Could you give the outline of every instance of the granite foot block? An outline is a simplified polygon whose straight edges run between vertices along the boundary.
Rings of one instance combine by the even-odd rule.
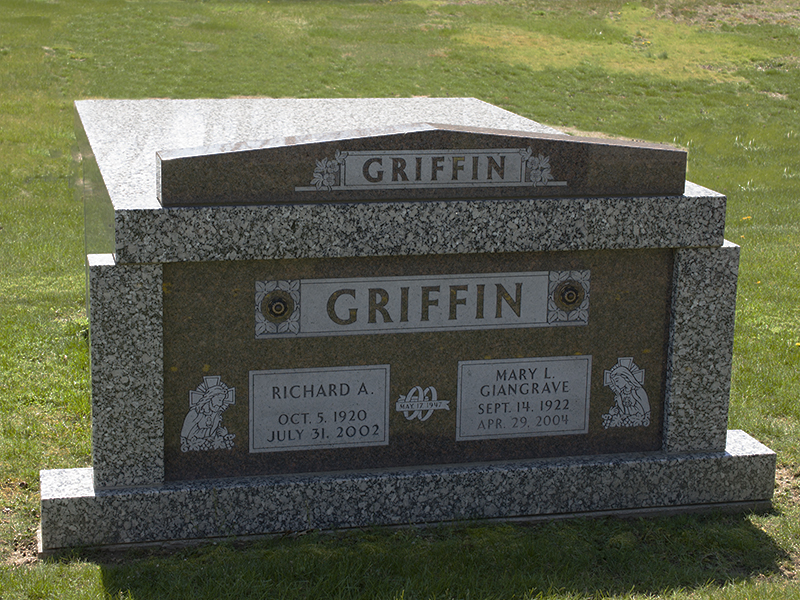
[[[317,528],[325,529],[493,518],[516,518],[646,508],[675,508],[769,501],[773,494],[776,454],[742,431],[728,431],[726,452],[679,454],[650,454],[580,457],[449,467],[407,469],[364,473],[355,472],[313,475],[208,480],[151,487],[93,490],[92,468],[41,471],[41,551],[80,546],[97,546],[268,534]]]

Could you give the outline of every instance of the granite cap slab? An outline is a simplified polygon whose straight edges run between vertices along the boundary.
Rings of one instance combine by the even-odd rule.
[[[685,153],[670,148],[656,155],[671,157],[673,171],[659,174],[676,186],[674,193],[625,195],[618,191],[605,195],[586,194],[553,198],[549,194],[566,192],[558,183],[571,181],[555,169],[555,155],[531,151],[528,178],[535,169],[540,185],[511,188],[510,197],[491,197],[492,187],[465,188],[468,198],[419,198],[426,190],[413,188],[402,193],[408,198],[386,202],[344,201],[162,207],[158,197],[158,156],[217,160],[185,149],[229,149],[254,145],[241,140],[319,140],[322,132],[410,132],[415,135],[482,136],[507,142],[497,131],[512,132],[519,139],[568,146],[576,140],[557,130],[473,98],[315,99],[247,99],[217,100],[86,100],[76,102],[76,131],[80,145],[81,177],[87,224],[87,253],[113,253],[119,263],[262,259],[325,256],[538,251],[616,248],[653,248],[721,245],[726,197],[683,180]],[[489,168],[494,178],[503,170],[502,157],[459,154],[446,155],[437,174],[470,174],[475,158],[484,176]],[[313,188],[304,195],[333,198],[342,192],[315,189],[331,174],[322,172],[314,184],[317,162],[336,159],[336,150],[304,164],[304,177],[297,187]],[[578,147],[594,149],[600,154],[652,152],[634,144],[592,140]],[[406,175],[413,184],[417,157],[406,158]],[[383,175],[391,180],[397,156],[388,156]],[[374,178],[379,165],[363,163]],[[606,173],[599,179],[608,182],[620,174]],[[445,129],[419,123],[449,123]],[[428,174],[438,154],[428,158]],[[636,180],[640,173],[626,167]],[[427,191],[444,195],[441,188]],[[629,189],[639,182],[629,181]]]
[[[156,152],[160,151],[240,142],[244,140],[265,140],[277,137],[309,135],[327,131],[342,131],[425,122],[443,122],[456,125],[559,134],[557,130],[474,98],[381,98],[306,99],[235,98],[231,99],[206,99],[82,100],[75,103],[77,129],[87,138],[106,188],[106,199],[116,211],[130,209],[157,209],[161,207],[156,194]]]
[[[164,207],[290,203],[485,198],[537,198],[681,195],[685,186],[686,152],[669,146],[630,141],[573,137],[551,134],[432,123],[424,123],[313,135],[280,137],[262,142],[246,142],[158,152],[158,197]]]

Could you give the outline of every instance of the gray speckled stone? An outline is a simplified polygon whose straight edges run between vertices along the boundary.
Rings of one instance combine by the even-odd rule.
[[[374,473],[353,473],[216,480],[120,490],[93,491],[91,469],[42,471],[42,551],[77,546],[93,546],[276,533],[321,528],[340,528],[411,523],[434,523],[468,519],[513,518],[634,509],[662,508],[675,510],[698,506],[768,502],[773,492],[775,454],[743,432],[730,431],[726,451],[713,453],[622,455],[498,463],[470,466],[396,470]]]
[[[162,270],[161,265],[115,265],[111,255],[89,255],[87,259],[89,274],[92,388],[93,450],[94,480],[98,488],[120,486],[149,485],[162,483],[164,475],[163,444],[163,383],[162,302],[161,298]]]
[[[98,221],[87,226],[87,246],[96,252],[115,253],[118,263],[261,259],[326,256],[380,255],[505,251],[704,246],[722,244],[725,197],[687,182],[684,196],[553,200],[395,202],[366,205],[344,204],[163,209],[157,199],[156,152],[205,146],[214,147],[250,141],[427,122],[464,127],[490,128],[559,136],[561,132],[475,99],[399,99],[278,100],[270,99],[201,100],[93,100],[76,102],[78,122],[85,173],[101,173],[102,181],[85,175],[87,217]],[[108,230],[108,214],[115,214],[113,235]]]
[[[684,248],[675,252],[673,305],[670,329],[670,355],[668,360],[664,448],[667,452],[718,451],[725,447],[731,374],[737,277],[738,273],[739,247],[727,241],[721,248]]]
[[[307,204],[276,206],[124,210],[116,212],[116,258],[120,263],[407,255],[496,252],[721,246],[724,236],[725,196],[687,182],[685,195],[676,197],[466,201],[439,201],[356,204]]]

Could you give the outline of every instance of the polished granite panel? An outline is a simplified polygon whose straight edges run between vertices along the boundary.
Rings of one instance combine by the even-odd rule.
[[[153,286],[160,280],[162,267],[158,267],[158,280],[154,280],[153,265],[116,265],[111,255],[89,257],[89,263],[95,271],[92,297],[94,302],[103,302],[102,310],[93,311],[91,318],[96,319],[103,315],[104,325],[92,323],[92,343],[99,353],[92,361],[93,377],[98,383],[93,389],[93,411],[103,428],[95,433],[94,467],[99,488],[155,483],[163,480],[164,424],[164,370],[160,348],[163,326],[160,295]],[[730,360],[730,347],[721,348],[720,368],[714,365],[718,351],[709,352],[708,340],[728,340],[728,319],[719,319],[713,310],[694,311],[690,299],[700,279],[693,275],[714,274],[722,289],[729,288],[733,271],[725,264],[735,265],[727,258],[737,246],[728,243],[721,249],[688,249],[676,251],[690,258],[691,271],[685,271],[682,258],[674,268],[682,271],[673,282],[672,312],[669,317],[673,330],[680,321],[679,335],[671,335],[668,353],[669,364],[681,366],[674,376],[677,382],[668,400],[663,427],[663,450],[683,452],[709,448],[709,439],[717,448],[718,431],[727,424],[727,397],[724,393],[730,383],[724,367]],[[130,332],[116,316],[128,314],[136,306],[149,306],[153,309],[140,310]],[[176,405],[188,401],[188,390],[195,390],[202,380],[188,380],[175,401]],[[157,295],[148,299],[137,293],[143,285]],[[240,390],[239,401],[246,402],[247,394]],[[703,433],[706,429],[714,434],[708,439]],[[704,370],[693,377],[696,366]],[[133,379],[127,371],[140,373]],[[224,271],[224,262],[215,266]],[[608,339],[613,339],[617,332],[611,332]],[[117,365],[129,365],[121,370]]]
[[[669,146],[644,143],[426,123],[412,126],[350,131],[329,135],[283,137],[259,143],[221,145],[158,153],[158,195],[164,207],[298,203],[481,198],[536,198],[681,195],[685,188],[686,152]]]
[[[662,450],[663,404],[672,276],[672,252],[668,250],[617,251],[464,255],[448,256],[164,264],[164,374],[165,476],[168,480],[451,463]],[[478,330],[435,330],[318,337],[257,337],[253,306],[259,282],[333,279],[359,277],[434,276],[426,284],[441,287],[441,304],[428,310],[467,310],[468,285],[458,292],[465,307],[448,306],[447,283],[441,284],[444,274],[589,271],[587,324]],[[317,421],[316,414],[325,406],[300,396],[285,402],[287,420],[269,434],[297,438],[293,449],[250,453],[248,396],[254,392],[247,376],[251,371],[369,366],[390,365],[388,445],[321,449],[314,443],[306,450],[302,443],[316,432],[334,439],[351,432],[355,438],[359,427],[377,426],[377,415],[343,422],[327,413]],[[537,412],[516,412],[516,401],[546,399],[550,396],[518,395],[499,414],[489,413],[474,426],[495,428],[482,439],[457,440],[459,361],[508,361],[578,356],[591,356],[588,431],[532,437],[501,437],[508,428],[525,426],[533,434],[545,423],[536,423]],[[199,418],[189,407],[201,394],[198,387],[209,377],[220,378],[215,384],[236,390],[221,416],[230,444],[218,439],[203,449],[187,447],[185,437],[189,421]],[[640,373],[643,396],[650,401],[648,422],[609,425],[609,412],[616,399],[607,379],[620,361],[632,360],[625,373]],[[406,416],[395,404],[417,386],[433,389],[439,400],[450,404],[422,419]],[[494,286],[486,292],[487,318],[495,314]],[[506,388],[491,396],[487,388],[484,402],[503,402]],[[327,382],[324,374],[307,375],[302,382]],[[503,370],[515,368],[511,362],[500,362]],[[307,307],[309,300],[303,301],[301,289],[297,301]],[[567,414],[552,407],[551,415]],[[281,376],[271,377],[280,388]],[[375,321],[384,319],[376,310]]]
[[[612,513],[616,511],[658,509],[663,512],[691,510],[768,508],[774,487],[775,453],[742,431],[728,431],[725,451],[666,455],[658,453],[532,460],[475,465],[397,469],[381,471],[262,477],[170,483],[160,486],[100,491],[93,490],[91,469],[41,471],[42,516],[41,551],[70,547],[192,540],[326,529],[443,522],[471,519],[507,519]]]

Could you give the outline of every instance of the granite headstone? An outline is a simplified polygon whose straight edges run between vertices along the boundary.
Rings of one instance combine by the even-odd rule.
[[[76,103],[86,227],[92,363],[93,467],[42,472],[42,550],[264,534],[296,530],[492,518],[533,518],[606,512],[649,512],[769,506],[774,482],[775,454],[745,433],[726,430],[739,248],[723,240],[725,196],[685,181],[686,152],[663,145],[572,137],[474,99],[84,101]]]

